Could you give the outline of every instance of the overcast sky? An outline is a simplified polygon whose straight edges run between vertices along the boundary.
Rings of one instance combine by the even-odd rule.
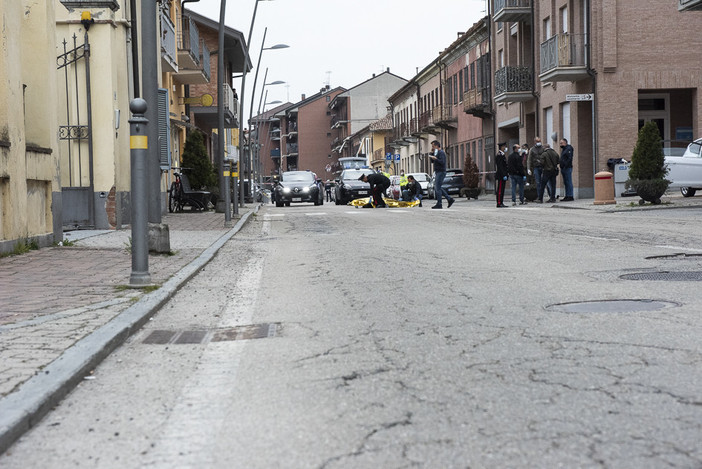
[[[267,84],[277,80],[286,81],[284,85],[267,86],[267,101],[298,102],[303,94],[310,97],[325,86],[350,88],[386,70],[405,79],[412,78],[458,37],[457,33],[466,31],[485,15],[486,0],[354,0],[350,1],[334,0],[263,0],[258,2],[258,6],[250,50],[254,68],[262,45],[263,33],[267,27],[265,47],[286,43],[291,48],[263,51],[255,99],[256,108],[260,99],[264,72],[268,68]],[[248,36],[256,0],[227,0],[225,24]],[[200,0],[200,3],[186,3],[185,7],[216,21],[219,20],[220,0]],[[255,70],[247,78],[245,104],[248,115]],[[239,90],[240,85],[236,80],[234,86]]]

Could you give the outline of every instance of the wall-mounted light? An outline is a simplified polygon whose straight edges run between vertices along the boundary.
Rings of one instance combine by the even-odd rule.
[[[92,24],[96,21],[92,18],[91,12],[86,10],[81,13],[81,22],[87,31]]]

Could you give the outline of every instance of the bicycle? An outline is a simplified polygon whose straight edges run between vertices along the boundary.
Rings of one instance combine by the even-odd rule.
[[[169,190],[168,204],[170,213],[177,212],[182,212],[185,202],[185,198],[181,180],[181,176],[179,172],[174,172],[175,181],[173,181]]]

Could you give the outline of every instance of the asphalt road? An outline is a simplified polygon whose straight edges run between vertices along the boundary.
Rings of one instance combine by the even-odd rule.
[[[702,277],[701,213],[699,209],[609,213],[531,205],[500,210],[461,201],[450,210],[410,209],[359,209],[331,204],[265,208],[139,333],[132,337],[39,424],[0,458],[2,469],[37,467],[398,468],[536,467],[687,468],[702,466],[702,333],[699,281]]]

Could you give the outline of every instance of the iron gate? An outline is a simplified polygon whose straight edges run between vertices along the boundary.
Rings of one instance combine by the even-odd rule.
[[[76,34],[72,36],[73,47],[69,50],[69,44],[64,38],[63,45],[63,53],[57,56],[57,69],[63,71],[65,86],[65,95],[60,98],[66,113],[59,117],[66,120],[59,124],[59,132],[61,163],[60,171],[62,184],[62,226],[74,228],[91,228],[95,226],[92,118],[90,78],[90,46],[86,32],[83,45],[78,45]]]

